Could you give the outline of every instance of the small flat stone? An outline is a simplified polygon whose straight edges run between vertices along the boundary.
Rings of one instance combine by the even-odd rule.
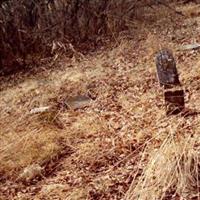
[[[26,166],[28,167],[24,168],[23,172],[19,175],[18,179],[19,181],[28,182],[32,180],[38,176],[41,176],[42,175],[42,171],[43,169],[40,165],[36,164],[32,164],[34,165]]]
[[[92,101],[92,99],[87,96],[83,95],[79,95],[77,96],[68,98],[66,102],[68,107],[71,109],[79,109],[89,106],[89,105]]]
[[[47,106],[43,107],[33,108],[30,112],[30,114],[36,114],[45,112],[49,111],[50,107],[51,106]]]
[[[179,49],[182,50],[196,50],[200,48],[200,43],[196,43],[194,44],[190,44],[181,46]]]

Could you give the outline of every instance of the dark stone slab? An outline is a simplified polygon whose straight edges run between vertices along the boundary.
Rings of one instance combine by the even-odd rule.
[[[180,90],[175,90],[173,91],[169,90],[164,92],[164,96],[166,109],[166,114],[168,115],[173,114],[171,115],[176,114],[177,114],[181,112],[184,108],[185,103],[184,102],[184,92],[181,88]]]
[[[180,85],[180,83],[176,66],[175,60],[171,51],[167,49],[164,49],[157,53],[156,58],[156,65],[158,78],[160,85],[160,86],[164,86],[164,88],[170,88],[174,86],[175,85]]]
[[[164,49],[157,53],[156,58],[156,62],[157,74],[160,85],[164,90],[164,97],[166,110],[166,114],[169,115],[173,114],[177,114],[183,111],[185,105],[184,100],[184,92],[181,87],[181,85],[179,79],[178,72],[176,66],[175,60],[171,51],[167,49]]]

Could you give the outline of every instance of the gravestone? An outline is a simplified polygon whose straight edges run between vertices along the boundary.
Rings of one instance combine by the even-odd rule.
[[[180,113],[184,108],[184,92],[182,88],[180,83],[177,69],[175,60],[171,51],[167,49],[162,49],[164,50],[159,51],[156,56],[156,62],[157,74],[160,86],[163,88],[164,98],[165,102],[166,112],[167,115]]]

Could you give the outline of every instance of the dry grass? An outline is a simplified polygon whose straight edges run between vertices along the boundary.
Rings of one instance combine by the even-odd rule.
[[[183,199],[198,198],[199,142],[198,135],[199,127],[199,115],[193,116],[179,116],[166,117],[163,105],[162,92],[157,83],[154,62],[154,53],[161,47],[166,45],[175,49],[180,44],[178,39],[171,40],[172,36],[179,38],[180,35],[176,32],[175,24],[187,31],[193,32],[196,26],[186,28],[181,26],[184,19],[178,18],[174,21],[166,17],[159,20],[146,23],[137,22],[139,27],[144,27],[143,32],[134,33],[134,40],[126,39],[117,39],[117,44],[81,58],[76,55],[71,59],[62,60],[63,69],[56,70],[57,66],[53,66],[54,70],[31,75],[15,85],[15,77],[8,82],[2,82],[0,96],[0,107],[1,111],[0,118],[0,158],[1,162],[0,169],[1,178],[0,199],[51,199],[56,198],[73,200],[78,199],[167,199]],[[199,68],[198,53],[176,51],[175,55],[178,60],[178,69],[181,74],[181,80],[185,88],[189,90],[186,106],[192,109],[199,109],[198,86],[200,78],[198,74]],[[75,95],[88,94],[95,98],[87,108],[75,110],[70,110],[65,107],[64,100]],[[26,183],[17,182],[20,173],[32,164],[38,164],[44,168],[43,176]],[[46,113],[31,115],[29,110],[40,106],[53,106],[53,110]],[[168,28],[160,29],[168,19]],[[186,35],[183,42],[190,42],[191,38]],[[165,7],[155,14],[166,13]],[[154,10],[148,10],[154,15]]]
[[[188,123],[183,129],[183,124],[186,123],[185,120],[181,120],[179,125],[172,125],[171,129],[167,137],[163,141],[159,148],[154,150],[151,154],[148,162],[144,168],[144,172],[140,177],[137,184],[133,183],[129,190],[125,199],[156,199],[160,199],[174,198],[193,199],[191,198],[200,199],[199,192],[199,141],[198,134],[193,134],[189,132],[185,132],[185,128],[192,125]],[[195,127],[198,132],[199,126],[194,127],[195,122],[192,123],[193,133]]]

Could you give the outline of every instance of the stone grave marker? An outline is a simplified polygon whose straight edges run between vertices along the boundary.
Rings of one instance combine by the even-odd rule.
[[[163,89],[166,112],[167,115],[180,113],[184,108],[184,92],[182,88],[180,83],[177,69],[175,60],[171,51],[167,49],[162,49],[164,50],[159,51],[156,56],[156,62],[157,74],[160,85]]]

